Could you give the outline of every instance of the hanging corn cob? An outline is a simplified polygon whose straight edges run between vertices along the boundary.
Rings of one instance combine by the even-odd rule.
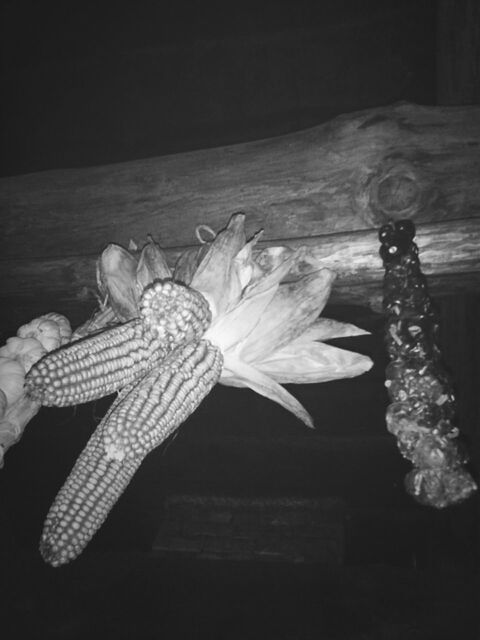
[[[65,406],[83,403],[113,393],[135,380],[160,362],[178,344],[200,337],[209,324],[210,312],[205,299],[197,292],[179,284],[168,281],[159,281],[145,289],[140,304],[140,318],[102,331],[85,340],[76,341],[64,349],[55,351],[38,362],[30,371],[26,378],[26,388],[32,398],[47,406]]]
[[[112,507],[123,492],[146,455],[165,440],[196,408],[219,379],[222,366],[222,357],[218,349],[204,339],[177,347],[164,361],[161,366],[142,379],[138,384],[128,388],[121,393],[90,439],[56,498],[46,518],[40,547],[43,558],[55,567],[77,557],[104,521]]]
[[[391,402],[386,413],[387,428],[396,437],[401,454],[413,463],[414,467],[405,480],[407,490],[418,502],[440,508],[459,502],[469,497],[476,488],[475,482],[464,467],[468,457],[456,441],[458,430],[453,424],[455,413],[455,401],[451,383],[442,363],[438,343],[438,318],[429,296],[426,281],[421,272],[417,246],[414,242],[415,228],[410,220],[386,224],[379,230],[380,252],[385,267],[384,288],[384,311],[386,315],[386,329],[385,340],[388,354],[391,361],[386,370],[386,384]]]

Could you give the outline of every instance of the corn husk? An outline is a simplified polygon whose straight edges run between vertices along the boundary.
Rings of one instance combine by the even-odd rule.
[[[25,376],[33,365],[47,352],[57,348],[66,342],[71,333],[70,324],[63,315],[51,312],[35,319],[19,328],[17,336],[7,339],[6,344],[0,348],[0,468],[3,467],[5,452],[20,439],[27,424],[39,410],[41,405],[26,395],[24,387]]]
[[[84,338],[97,332],[112,326],[118,323],[118,319],[113,309],[108,304],[95,311],[88,320],[78,327],[75,330],[72,334],[71,339],[72,341]]]
[[[270,376],[265,374],[256,367],[254,367],[236,358],[232,354],[228,354],[225,358],[224,365],[224,371],[222,375],[222,383],[227,386],[247,387],[259,394],[270,399],[279,404],[292,413],[307,426],[313,428],[313,421],[312,417],[296,398]]]
[[[165,256],[159,245],[149,236],[148,242],[142,249],[136,270],[136,276],[137,288],[140,295],[143,289],[157,279],[161,279],[170,278],[172,275]]]
[[[234,216],[225,230],[213,241],[208,263],[202,262],[191,282],[208,298],[215,312],[212,323],[205,336],[221,349],[224,357],[224,366],[220,382],[229,386],[248,387],[278,403],[310,427],[314,424],[308,412],[281,384],[322,382],[362,374],[372,367],[372,360],[366,356],[325,344],[321,340],[367,333],[353,325],[318,318],[328,299],[335,275],[331,270],[322,268],[310,261],[308,274],[303,273],[302,266],[307,252],[306,248],[269,247],[255,256],[253,249],[261,234],[244,243],[244,219]]]
[[[131,253],[117,244],[109,244],[102,253],[97,262],[97,285],[101,295],[109,304],[120,321],[128,321],[138,315],[138,296],[136,275],[137,267],[137,261]]]
[[[244,226],[245,214],[233,214],[226,228],[217,234],[194,274],[190,284],[204,295],[210,305],[213,318],[219,316],[232,305],[233,301],[238,299],[242,289],[237,269],[233,265],[234,259],[245,244],[246,240]]]
[[[241,213],[232,215],[225,229],[216,234],[206,227],[212,237],[205,241],[197,234],[203,245],[186,250],[177,261],[173,275],[175,279],[200,291],[208,301],[212,312],[212,323],[204,336],[221,349],[224,359],[224,368],[219,382],[227,385],[248,387],[280,404],[309,426],[313,424],[310,415],[293,396],[280,385],[287,383],[313,383],[360,375],[371,367],[372,361],[366,356],[325,344],[325,340],[367,333],[353,325],[318,317],[328,299],[335,275],[331,270],[322,268],[305,246],[295,249],[275,245],[257,252],[256,246],[262,235],[262,230],[247,241],[245,233],[245,216]],[[138,264],[130,253],[117,245],[109,245],[100,258],[98,264],[99,289],[119,319],[126,320],[137,315],[137,304],[141,290],[156,278],[170,277],[171,273],[160,248],[151,238],[142,251]]]
[[[268,307],[263,314],[260,322],[256,326],[241,349],[242,357],[247,361],[261,360],[273,350],[280,349],[302,334],[316,319],[323,309],[327,301],[335,275],[331,270],[323,269],[302,278],[296,282],[281,284]]]

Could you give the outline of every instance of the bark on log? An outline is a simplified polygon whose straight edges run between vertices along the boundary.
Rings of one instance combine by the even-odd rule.
[[[85,301],[86,291],[94,285],[94,259],[109,241],[126,245],[132,236],[141,244],[150,232],[174,259],[180,248],[195,244],[194,231],[197,224],[207,224],[216,230],[223,227],[232,213],[240,210],[246,212],[249,232],[264,226],[266,244],[310,244],[325,263],[339,272],[333,300],[370,303],[379,296],[382,273],[375,230],[387,219],[411,218],[416,221],[423,268],[432,278],[433,288],[458,290],[479,288],[480,272],[480,107],[426,107],[403,104],[343,116],[315,128],[272,139],[225,147],[88,169],[50,171],[0,180],[0,204],[2,211],[0,229],[3,239],[1,296],[22,306],[32,300],[58,300],[57,310],[64,302],[74,306]]]

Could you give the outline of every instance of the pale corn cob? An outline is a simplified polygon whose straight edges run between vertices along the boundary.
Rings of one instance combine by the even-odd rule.
[[[120,461],[106,458],[101,433],[97,428],[79,457],[66,481],[57,496],[47,515],[40,544],[40,552],[45,561],[55,567],[65,564],[79,555],[94,534],[100,527],[111,509],[130,481],[141,463],[141,459],[131,459]]]
[[[106,415],[103,433],[107,455],[117,458],[144,456],[159,444],[188,417],[217,381],[221,372],[223,360],[220,350],[204,339],[196,343],[191,342],[179,347],[169,355],[159,368],[144,378],[141,383],[128,391],[113,410]],[[135,427],[132,431],[132,423]]]
[[[145,289],[141,302],[141,318],[110,328],[51,353],[39,361],[30,371],[26,379],[27,393],[35,400],[47,406],[65,406],[87,402],[109,394],[127,385],[156,365],[179,344],[201,337],[210,322],[210,313],[207,302],[199,292],[170,281],[158,281]]]
[[[178,347],[168,356],[159,368],[146,376],[137,385],[131,385],[121,393],[90,439],[48,513],[40,545],[41,554],[47,562],[55,566],[67,563],[78,556],[101,525],[147,454],[166,439],[196,408],[217,382],[221,372],[223,360],[220,350],[204,339],[195,343],[188,343]]]
[[[86,402],[109,394],[129,383],[144,372],[150,364],[154,364],[156,357],[160,359],[166,354],[162,349],[162,342],[154,336],[145,334],[142,324],[138,320],[134,320],[103,331],[87,339],[81,340],[45,356],[32,368],[26,378],[25,385],[29,396],[47,406],[67,406]]]

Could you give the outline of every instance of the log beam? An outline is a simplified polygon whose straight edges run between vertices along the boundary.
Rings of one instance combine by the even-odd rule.
[[[17,306],[17,318],[11,322],[28,320],[27,308],[35,306],[37,312],[47,312],[53,308],[71,317],[74,324],[86,318],[95,303],[95,256],[32,260],[14,260],[4,261],[2,267],[2,294],[13,306]],[[312,257],[322,265],[336,271],[337,276],[330,300],[332,304],[346,304],[367,306],[378,312],[381,308],[383,267],[378,253],[379,243],[376,230],[285,240],[281,243],[292,248],[307,246]],[[480,218],[472,218],[467,224],[463,220],[422,225],[417,228],[417,238],[422,264],[422,269],[428,278],[432,295],[447,295],[451,293],[480,290]],[[172,266],[180,254],[180,250],[166,249],[167,259]],[[312,270],[309,261],[300,266],[305,271]],[[274,242],[259,243],[260,250]],[[18,317],[20,307],[25,307]]]
[[[247,214],[248,231],[265,228],[264,244],[309,245],[315,256],[338,273],[332,301],[378,306],[383,270],[378,254],[377,228],[388,219],[412,218],[417,226],[422,265],[435,293],[478,289],[480,277],[480,107],[424,107],[402,104],[347,115],[315,128],[272,139],[103,167],[42,172],[0,180],[0,232],[3,238],[0,287],[2,300],[19,309],[54,303],[57,310],[72,309],[87,313],[93,304],[94,260],[109,241],[127,245],[130,237],[141,243],[150,232],[166,250],[172,263],[181,249],[193,245],[195,225],[206,224],[217,230],[223,227],[232,213],[241,210]]]

